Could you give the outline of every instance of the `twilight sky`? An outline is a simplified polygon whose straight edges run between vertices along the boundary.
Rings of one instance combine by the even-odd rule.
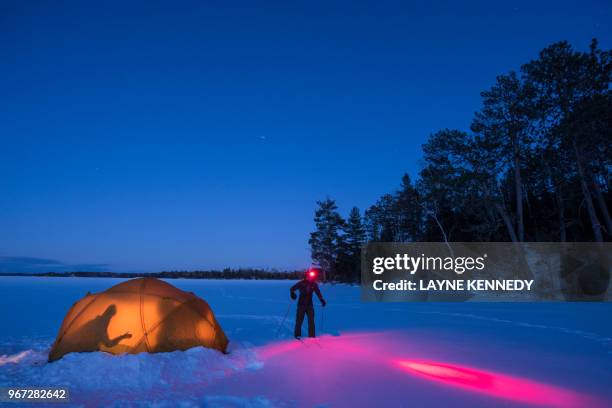
[[[420,165],[420,146],[430,133],[445,127],[467,129],[474,111],[479,108],[479,92],[491,86],[496,75],[518,68],[549,43],[567,38],[576,48],[586,49],[592,36],[599,38],[602,48],[612,48],[612,4],[608,1],[483,1],[415,2],[300,2],[237,2],[221,1],[180,2],[40,2],[0,1],[0,271],[88,270],[147,271],[248,266],[286,268],[309,267],[308,233],[312,230],[315,201],[327,196],[336,199],[343,215],[355,204],[362,210],[398,185],[404,171],[416,176]]]

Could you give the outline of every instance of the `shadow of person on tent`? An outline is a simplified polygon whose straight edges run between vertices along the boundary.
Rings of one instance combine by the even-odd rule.
[[[118,345],[124,339],[130,338],[133,336],[128,332],[111,339],[108,334],[108,327],[113,316],[117,313],[117,309],[115,305],[111,303],[102,314],[89,321],[79,328],[72,338],[78,339],[80,351],[97,351],[99,350],[106,351]]]

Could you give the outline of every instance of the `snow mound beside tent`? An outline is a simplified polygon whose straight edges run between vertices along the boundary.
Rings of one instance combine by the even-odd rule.
[[[136,355],[125,354],[117,356],[102,352],[72,353],[53,363],[47,363],[47,350],[27,350],[11,355],[0,356],[0,384],[38,384],[46,386],[60,386],[69,388],[71,395],[71,402],[75,404],[85,404],[89,401],[96,401],[96,405],[103,406],[121,405],[122,401],[129,404],[139,403],[139,398],[135,398],[135,394],[142,398],[143,405],[147,405],[152,401],[156,401],[157,406],[165,406],[164,400],[172,407],[178,401],[189,406],[215,406],[215,401],[226,400],[226,397],[203,399],[202,387],[217,379],[221,379],[243,370],[256,370],[261,367],[261,363],[253,352],[247,348],[232,351],[230,355],[225,355],[215,350],[198,347],[187,350],[155,354],[143,353]],[[267,406],[264,398],[252,401],[243,401],[237,406]]]

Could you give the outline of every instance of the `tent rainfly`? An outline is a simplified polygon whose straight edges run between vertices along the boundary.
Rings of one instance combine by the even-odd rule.
[[[216,349],[225,353],[228,344],[228,340],[206,301],[189,292],[185,292],[161,280],[153,278],[139,278],[123,282],[97,294],[88,294],[74,304],[65,317],[48,357],[49,361],[54,361],[71,352],[80,352],[103,351],[114,354],[148,352],[152,353],[184,350],[198,346]]]

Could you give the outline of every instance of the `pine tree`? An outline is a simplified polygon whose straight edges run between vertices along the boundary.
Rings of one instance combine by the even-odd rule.
[[[353,207],[351,210],[344,229],[346,236],[347,247],[352,255],[359,254],[361,249],[361,245],[365,242],[365,230],[360,213],[359,209],[357,207]]]
[[[419,202],[419,198],[418,193],[411,180],[408,174],[404,174],[400,189],[397,193],[395,202],[398,219],[399,229],[399,242],[417,241],[419,239],[421,222],[423,214],[423,210]]]
[[[358,207],[353,207],[351,210],[344,229],[345,235],[344,239],[348,262],[349,271],[348,276],[351,281],[359,281],[361,274],[361,246],[366,242],[366,233]]]
[[[423,147],[423,166],[415,181],[405,175],[399,190],[383,195],[365,210],[362,219],[356,209],[352,210],[345,227],[335,231],[335,249],[327,252],[336,255],[327,257],[339,272],[338,278],[348,278],[356,268],[350,266],[356,259],[358,236],[365,231],[366,241],[384,242],[435,241],[451,242],[472,241],[609,241],[612,237],[612,190],[610,183],[612,164],[612,50],[602,50],[595,39],[587,52],[575,51],[568,42],[555,43],[544,49],[536,59],[522,66],[520,72],[499,76],[493,86],[483,93],[483,106],[475,115],[470,132],[446,129],[433,133]],[[324,246],[318,235],[325,235],[318,230],[312,235],[313,257],[326,251],[315,249]]]
[[[485,139],[495,159],[500,165],[500,172],[512,172],[514,186],[516,227],[511,225],[513,237],[520,242],[525,240],[523,208],[524,204],[523,193],[522,168],[524,164],[521,159],[525,157],[525,149],[531,142],[529,131],[534,112],[531,106],[534,90],[530,83],[522,81],[513,71],[506,75],[500,75],[491,89],[481,93],[483,100],[483,108],[475,114],[475,118],[471,126],[472,130]],[[506,210],[509,214],[511,209],[506,209]]]
[[[582,193],[584,205],[590,221],[595,241],[603,242],[602,226],[592,198],[591,188],[596,190],[599,186],[593,184],[592,170],[594,162],[609,162],[609,156],[590,127],[594,122],[588,119],[587,111],[581,111],[589,100],[599,100],[594,104],[601,106],[609,92],[612,79],[612,52],[599,49],[597,41],[593,40],[588,53],[575,51],[571,45],[565,41],[552,44],[541,51],[538,59],[523,65],[521,69],[527,79],[538,92],[536,98],[537,104],[543,112],[539,115],[542,119],[538,125],[550,145],[560,146],[555,150],[562,152],[566,150],[572,153],[575,168]],[[604,138],[608,145],[610,139]]]
[[[393,242],[398,240],[399,228],[399,219],[397,211],[396,198],[393,194],[385,194],[373,205],[368,208],[365,213],[365,219],[366,227],[370,241],[383,242]]]
[[[334,200],[328,199],[317,202],[318,207],[315,211],[315,215],[314,219],[316,230],[310,234],[309,243],[311,247],[311,258],[320,265],[325,274],[324,278],[331,279],[335,279],[337,264],[342,243],[341,232],[344,224],[344,220],[337,211],[337,207]]]

